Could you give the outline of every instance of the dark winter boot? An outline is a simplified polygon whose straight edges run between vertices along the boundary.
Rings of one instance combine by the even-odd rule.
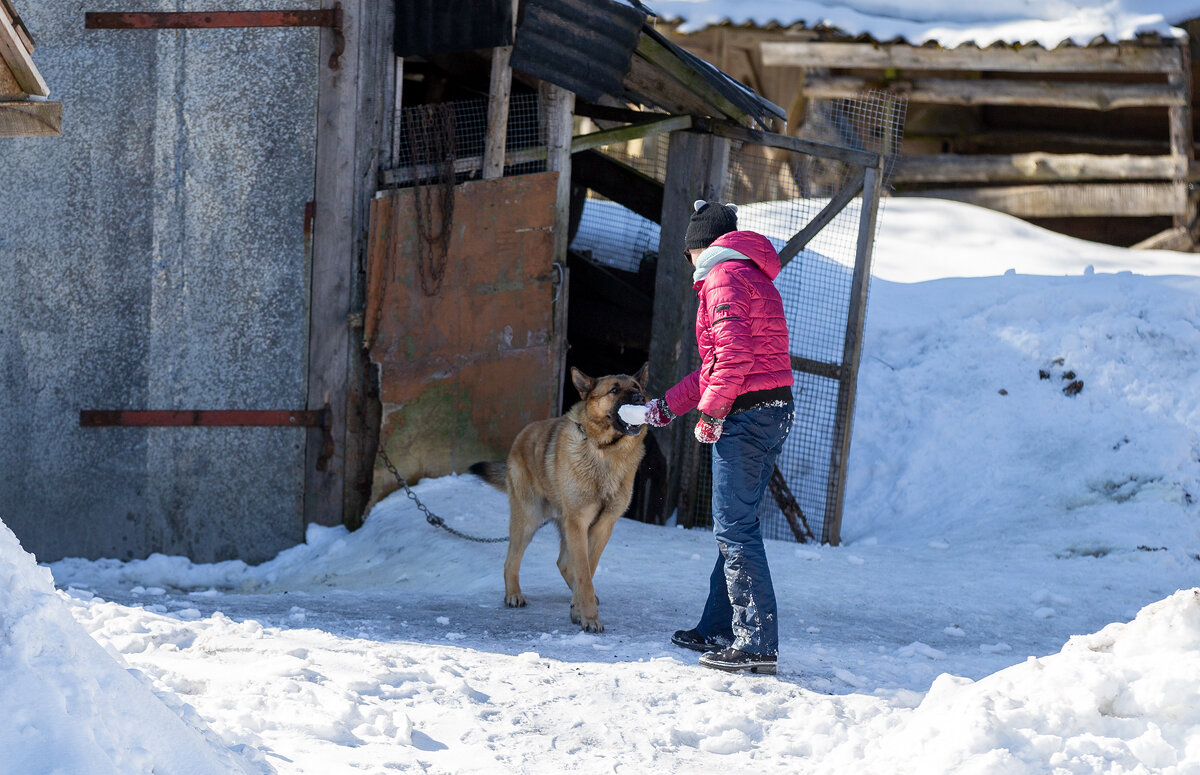
[[[727,646],[730,640],[716,636],[703,636],[695,629],[675,631],[671,639],[673,644],[685,648],[702,652],[716,651]]]
[[[731,647],[722,651],[704,653],[699,659],[699,663],[704,666],[730,672],[746,672],[762,674],[776,674],[777,666],[777,657],[773,655],[765,655],[746,652]]]

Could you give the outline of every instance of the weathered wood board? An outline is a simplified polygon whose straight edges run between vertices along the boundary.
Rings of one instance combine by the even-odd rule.
[[[554,233],[557,172],[462,183],[455,188],[453,220],[442,281],[433,294],[427,294],[420,275],[418,210],[413,188],[383,193],[372,203],[366,331],[372,361],[378,366],[382,409],[380,444],[407,481],[464,471],[474,461],[503,459],[518,431],[528,423],[556,415],[555,355],[553,351]],[[381,462],[377,461],[372,503],[398,486]],[[440,228],[441,214],[432,212],[433,234]]]

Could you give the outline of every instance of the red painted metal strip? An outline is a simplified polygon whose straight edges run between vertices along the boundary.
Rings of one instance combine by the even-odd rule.
[[[317,10],[201,12],[85,12],[85,29],[195,29],[269,27],[341,27],[340,8]]]
[[[274,426],[295,427],[326,427],[327,411],[249,410],[81,410],[80,415],[80,426],[85,427],[270,427]]]

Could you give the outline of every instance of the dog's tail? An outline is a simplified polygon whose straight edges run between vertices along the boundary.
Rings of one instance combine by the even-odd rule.
[[[468,468],[469,473],[476,475],[492,486],[502,491],[506,491],[507,466],[505,462],[495,461],[493,462],[478,462],[472,465]]]

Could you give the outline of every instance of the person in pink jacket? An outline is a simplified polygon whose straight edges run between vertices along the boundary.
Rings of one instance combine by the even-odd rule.
[[[768,238],[751,231],[738,231],[736,205],[697,201],[685,235],[685,253],[695,268],[693,279],[699,299],[695,332],[702,366],[667,391],[665,397],[647,402],[647,423],[660,428],[695,408],[700,414],[693,433],[699,442],[712,445],[712,514],[718,554],[710,579],[709,594],[698,624],[693,629],[677,631],[671,639],[677,645],[702,652],[701,665],[724,670],[774,674],[777,666],[778,642],[777,607],[757,512],[794,417],[789,338],[781,297],[773,282],[781,270],[780,258]]]

